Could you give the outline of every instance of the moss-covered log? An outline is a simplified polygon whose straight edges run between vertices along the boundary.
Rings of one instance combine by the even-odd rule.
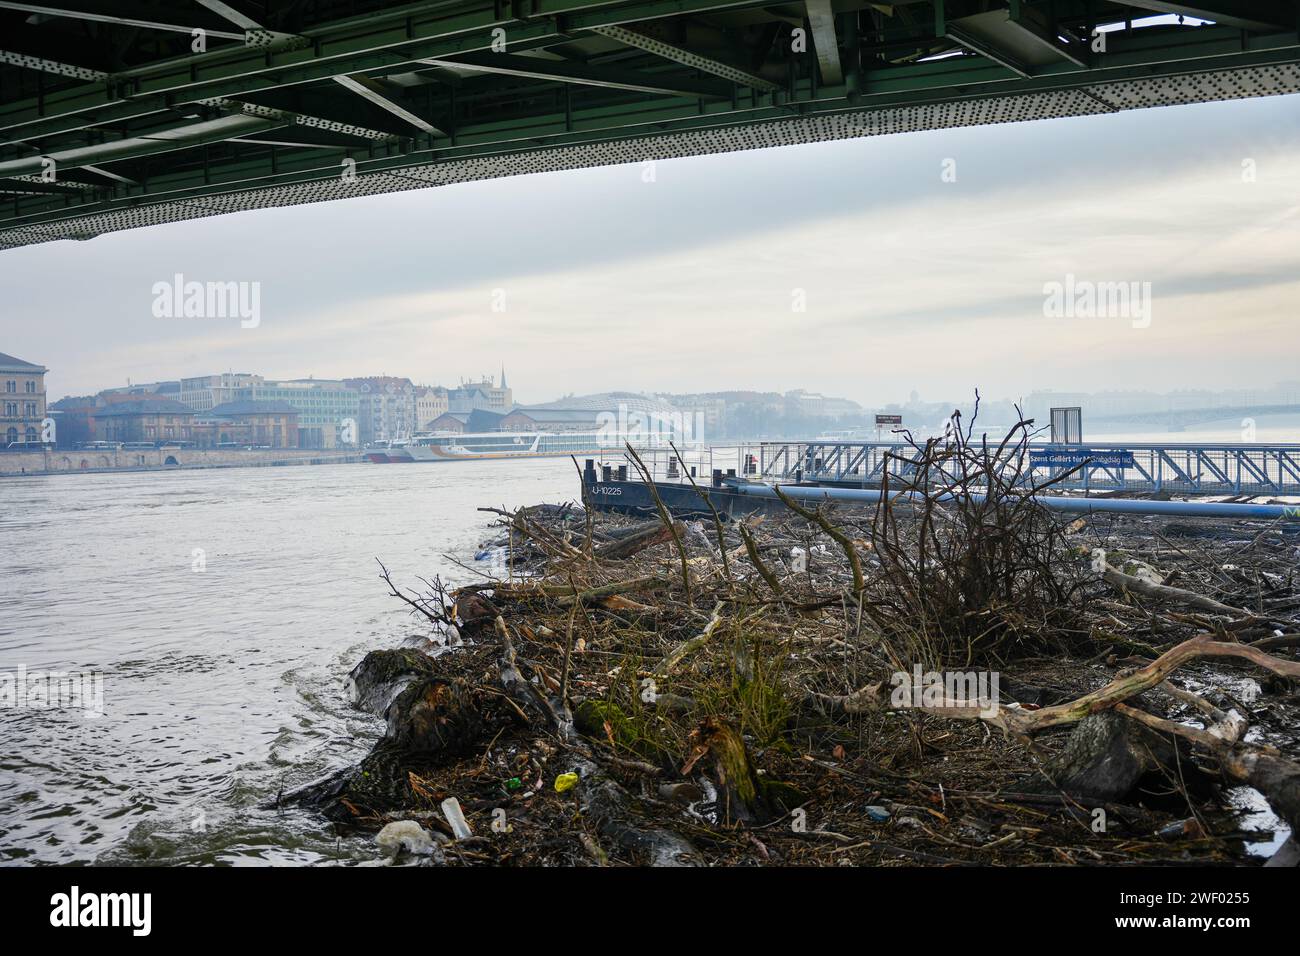
[[[772,818],[774,812],[752,764],[743,737],[730,725],[715,718],[706,718],[692,733],[688,741],[692,751],[683,772],[687,773],[702,761],[705,771],[716,787],[719,817],[725,823],[760,823]]]
[[[428,655],[415,649],[404,648],[371,651],[349,674],[346,685],[350,699],[355,706],[378,716],[385,716],[390,705],[405,688],[418,678],[434,676],[437,667],[435,660]]]

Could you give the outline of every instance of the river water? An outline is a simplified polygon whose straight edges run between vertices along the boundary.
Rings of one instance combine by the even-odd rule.
[[[122,474],[66,475],[3,480],[4,506],[0,513],[0,671],[102,673],[102,710],[0,707],[0,863],[288,864],[372,859],[372,839],[338,839],[321,819],[302,810],[264,811],[256,807],[281,792],[360,759],[381,730],[381,722],[351,709],[343,691],[346,674],[368,650],[421,641],[430,631],[388,595],[374,559],[382,559],[398,584],[419,588],[419,575],[464,583],[475,576],[443,555],[471,564],[492,518],[476,508],[567,501],[578,494],[578,476],[568,458],[401,466],[350,465]]]
[[[351,465],[115,474],[77,474],[0,480],[0,675],[59,671],[102,676],[102,711],[0,706],[0,863],[292,864],[369,861],[376,856],[372,837],[339,838],[320,817],[308,811],[258,809],[277,794],[359,761],[382,731],[382,721],[351,708],[344,691],[345,675],[370,649],[425,643],[432,632],[386,592],[375,558],[383,559],[398,584],[414,589],[436,574],[454,585],[474,579],[473,559],[494,518],[475,509],[572,500],[578,478],[568,458],[397,466]],[[1249,828],[1273,831],[1253,852],[1268,855],[1287,833],[1257,799]]]

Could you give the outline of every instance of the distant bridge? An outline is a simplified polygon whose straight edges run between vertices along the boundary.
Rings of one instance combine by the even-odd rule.
[[[494,177],[863,136],[1050,118],[1300,91],[1300,45],[1296,4],[1282,0],[904,0],[900,2],[728,0],[319,0],[308,3],[257,3],[241,0],[0,0],[0,249],[245,210],[407,190]],[[1211,20],[1213,24],[1129,27],[1134,19],[1170,13]]]
[[[1230,420],[1237,422],[1269,415],[1300,414],[1300,404],[1282,404],[1278,405],[1225,407],[1155,411],[1105,416],[1089,416],[1092,423],[1099,421],[1109,424],[1135,425],[1146,424],[1174,427],[1186,427],[1210,422]]]

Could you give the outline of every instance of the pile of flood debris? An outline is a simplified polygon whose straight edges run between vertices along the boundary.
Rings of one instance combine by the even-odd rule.
[[[576,503],[497,512],[495,539],[486,546],[497,573],[451,591],[435,580],[409,591],[382,577],[437,638],[437,649],[374,650],[351,673],[355,701],[386,720],[386,733],[360,765],[285,798],[310,804],[347,829],[382,830],[386,853],[417,853],[450,865],[973,865],[1295,862],[1290,832],[1300,820],[1300,701],[1296,697],[1300,537],[1279,523],[1121,516],[1064,519],[1033,503],[1034,488],[1014,471],[1029,423],[991,445],[957,420],[945,439],[914,445],[917,475],[880,504],[815,507],[786,499],[784,512],[724,521],[699,488],[705,520],[603,514]]]

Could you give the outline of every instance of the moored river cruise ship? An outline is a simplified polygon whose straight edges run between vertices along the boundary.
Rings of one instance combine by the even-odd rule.
[[[610,430],[575,433],[496,432],[470,434],[440,434],[424,435],[367,448],[365,457],[377,463],[438,462],[512,458],[557,457],[575,455],[598,455],[621,452],[629,439],[635,447],[667,447],[670,436],[666,434],[650,433],[627,435]]]

